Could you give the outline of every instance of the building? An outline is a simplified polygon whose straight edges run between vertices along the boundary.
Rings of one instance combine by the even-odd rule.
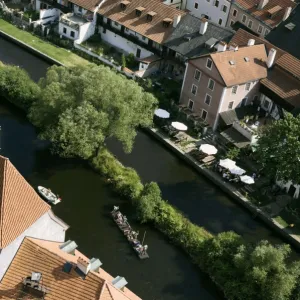
[[[216,50],[217,44],[221,41],[229,42],[233,36],[235,32],[229,28],[225,28],[215,23],[204,18],[200,19],[191,15],[184,15],[178,25],[173,30],[171,34],[163,45],[169,49],[170,55],[175,57],[183,62],[192,57],[209,53]]]
[[[297,114],[300,110],[300,60],[290,54],[268,42],[264,39],[255,36],[244,30],[239,30],[230,41],[240,46],[244,46],[247,44],[247,40],[251,39],[255,40],[255,44],[264,44],[269,53],[273,48],[274,52],[274,59],[272,67],[268,71],[268,77],[260,81],[261,105],[262,109],[275,117],[279,112],[282,116],[281,109]]]
[[[0,279],[10,264],[25,236],[47,239],[51,241],[64,242],[65,238],[65,233],[68,227],[64,222],[54,215],[49,205],[42,200],[7,158],[0,156],[0,172],[1,176],[0,187],[1,192],[0,223],[0,229],[1,233],[0,238]]]
[[[142,300],[126,287],[127,282],[125,278],[118,276],[114,278],[101,268],[102,262],[98,259],[94,258],[90,259],[86,257],[76,249],[78,245],[73,241],[68,241],[64,243],[54,242],[33,238],[26,237],[23,240],[13,260],[0,283],[0,295],[1,299],[34,299],[57,300],[69,300],[73,299],[80,300]]]
[[[269,33],[266,37],[267,40],[274,45],[282,49],[300,60],[300,38],[299,40],[300,34],[300,6],[296,6],[298,7],[293,11],[288,19],[280,24],[277,28]]]
[[[190,14],[199,18],[203,18],[204,17],[209,20],[219,25],[224,27],[226,26],[230,10],[231,2],[230,0],[187,0],[182,4],[181,8],[187,10]]]
[[[98,11],[99,17],[99,30],[102,40],[127,53],[133,53],[135,57],[143,59],[150,56],[155,55],[162,56],[167,49],[163,47],[163,44],[171,34],[173,29],[177,26],[181,18],[187,13],[165,5],[161,2],[156,0],[134,0],[130,1],[124,0],[106,0]]]
[[[237,26],[238,23],[243,25],[247,27],[249,31],[254,33],[259,36],[263,37],[267,35],[270,31],[277,27],[281,22],[286,20],[297,5],[294,1],[290,0],[258,0],[237,0],[232,3],[227,23],[227,26]]]
[[[269,59],[264,45],[254,45],[254,40],[250,40],[247,46],[243,47],[239,47],[232,43],[227,51],[227,44],[223,42],[218,44],[218,52],[204,55],[189,60],[186,70],[180,98],[180,103],[184,105],[190,110],[201,117],[205,121],[215,130],[217,127],[220,113],[228,110],[232,110],[238,107],[247,105],[259,98],[259,81],[267,76],[267,66]]]

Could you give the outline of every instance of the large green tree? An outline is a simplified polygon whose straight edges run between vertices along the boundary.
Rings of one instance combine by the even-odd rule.
[[[97,144],[96,139],[89,135],[82,141],[78,138],[74,140],[74,134],[69,134],[71,127],[74,121],[79,131],[79,119],[71,115],[76,113],[76,108],[82,107],[83,103],[87,103],[94,107],[95,111],[101,113],[102,120],[107,119],[107,125],[100,129],[104,139],[110,137],[114,137],[121,141],[125,150],[131,151],[136,133],[137,126],[148,126],[152,123],[153,113],[158,101],[151,94],[147,93],[133,80],[129,80],[123,76],[108,68],[103,66],[90,65],[81,67],[67,68],[54,66],[48,70],[46,77],[40,81],[41,94],[40,99],[33,104],[29,114],[29,118],[34,124],[40,128],[42,137],[51,139],[57,151],[62,135],[64,144],[70,143],[66,152],[63,148],[62,154],[69,157],[78,155],[82,157],[87,158],[88,153],[93,153],[103,143],[101,138]],[[90,108],[83,111],[85,120],[89,120]],[[89,150],[81,152],[77,149],[83,149],[83,143],[89,143]],[[94,126],[91,119],[85,129],[92,128],[96,129],[99,124]],[[63,121],[63,118],[67,115],[72,122]],[[56,128],[59,123],[59,129]]]
[[[280,180],[286,181],[291,180],[296,183],[300,181],[300,116],[295,117],[291,114],[287,113],[284,118],[273,122],[269,126],[265,126],[259,133],[259,137],[256,152],[256,156],[258,160],[262,165],[266,174],[273,178],[277,178]]]

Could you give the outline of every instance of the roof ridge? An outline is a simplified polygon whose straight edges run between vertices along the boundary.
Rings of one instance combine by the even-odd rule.
[[[2,249],[3,245],[3,228],[4,210],[4,201],[5,195],[4,195],[6,183],[6,174],[7,162],[9,159],[3,156],[0,156],[0,157],[4,159],[3,174],[3,182],[2,186],[1,197],[0,218],[0,249]]]

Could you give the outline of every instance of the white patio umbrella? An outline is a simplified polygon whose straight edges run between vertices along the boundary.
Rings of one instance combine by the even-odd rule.
[[[222,159],[224,160],[220,160],[219,165],[224,168],[228,169],[232,168],[236,166],[236,162],[230,159]]]
[[[235,167],[229,168],[230,173],[233,174],[237,175],[241,175],[247,172],[243,169],[237,166],[233,166]]]
[[[154,113],[155,115],[161,118],[166,119],[170,117],[170,113],[168,111],[161,109],[156,109]]]
[[[248,184],[254,184],[255,182],[253,178],[247,175],[243,175],[245,176],[240,176],[240,180],[245,183]]]
[[[217,148],[212,145],[208,144],[202,144],[199,149],[201,151],[204,153],[208,154],[209,155],[213,155],[217,153],[218,152]]]
[[[188,129],[187,126],[182,123],[178,122],[173,122],[171,123],[172,127],[173,127],[178,130],[182,131],[186,131]]]

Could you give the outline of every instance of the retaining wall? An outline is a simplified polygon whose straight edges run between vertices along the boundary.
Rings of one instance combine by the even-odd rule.
[[[215,184],[233,199],[251,212],[253,216],[258,218],[275,231],[282,236],[285,240],[291,244],[300,251],[300,238],[295,235],[289,234],[285,228],[276,221],[270,217],[259,208],[254,205],[246,198],[234,187],[227,182],[223,181],[219,175],[212,171],[206,168],[200,164],[189,155],[184,152],[154,129],[152,128],[147,128],[144,130],[161,142],[169,149],[181,158],[192,167],[199,173],[207,178]]]

